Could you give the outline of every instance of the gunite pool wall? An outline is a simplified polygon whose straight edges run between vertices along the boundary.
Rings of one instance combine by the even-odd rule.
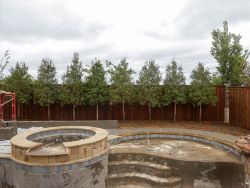
[[[140,186],[145,182],[149,182],[152,187],[164,187],[164,185],[154,181],[154,180],[146,175],[152,174],[152,170],[147,172],[147,170],[150,166],[159,165],[169,169],[171,175],[164,177],[170,182],[167,187],[180,187],[185,188],[196,187],[226,187],[224,188],[232,187],[243,188],[247,187],[247,179],[245,165],[241,160],[242,154],[241,150],[229,142],[205,136],[184,133],[168,132],[138,132],[136,133],[128,133],[117,136],[110,139],[110,148],[107,187],[112,187],[129,184],[133,181],[133,183]],[[128,176],[131,172],[131,168],[136,169],[136,176],[142,179]],[[202,146],[202,152],[197,152],[193,153],[192,149],[198,149]],[[158,175],[154,172],[153,176],[161,180],[162,175]],[[127,163],[133,165],[128,169]],[[206,152],[211,152],[207,158]],[[135,165],[137,163],[146,165]],[[213,154],[216,154],[214,158]]]
[[[108,133],[106,130],[92,127],[76,127],[68,126],[66,127],[60,127],[44,128],[19,134],[11,139],[11,144],[12,150],[10,158],[2,159],[1,165],[4,169],[9,168],[0,175],[3,175],[2,187],[26,188],[31,187],[42,188],[47,187],[54,188],[65,187],[72,188],[70,187],[101,188],[105,187],[105,179],[107,175],[107,168],[109,144],[107,139]]]
[[[203,135],[185,133],[175,132],[165,132],[161,131],[163,132],[136,132],[120,134],[120,135],[113,137],[109,140],[110,145],[115,145],[120,143],[138,140],[157,139],[169,139],[188,140],[198,142],[210,145],[214,147],[218,148],[231,153],[239,157],[242,155],[242,151],[237,147],[233,144],[227,141],[222,140],[207,136],[201,136]]]

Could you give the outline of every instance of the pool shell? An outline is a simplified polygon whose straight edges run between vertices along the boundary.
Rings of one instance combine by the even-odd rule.
[[[182,188],[191,187],[234,187],[245,188],[248,180],[247,176],[247,172],[244,164],[241,160],[242,155],[242,151],[232,143],[206,136],[197,135],[197,134],[170,132],[137,132],[135,133],[127,133],[112,137],[108,140],[111,146],[109,157],[109,163],[117,162],[117,163],[129,160],[149,162],[153,164],[164,164],[171,168],[176,175],[182,179]],[[143,140],[150,140],[152,139],[181,140],[192,141],[203,144],[208,145],[232,154],[238,160],[231,162],[215,160],[210,161],[204,160],[193,160],[189,158],[177,158],[174,156],[164,155],[144,149],[122,148],[111,147],[118,144]],[[114,167],[109,171],[108,176],[113,176],[114,171],[122,172],[121,166],[116,168]],[[122,184],[130,183],[132,180],[124,179],[116,180],[118,184]],[[146,167],[143,167],[139,173],[147,174]],[[111,184],[114,184],[114,180],[111,180]],[[147,180],[143,180],[141,183]]]
[[[231,153],[240,158],[242,154],[241,150],[234,145],[233,143],[206,136],[202,136],[197,134],[192,134],[172,132],[140,132],[115,135],[111,135],[108,140],[108,134],[106,130],[92,127],[68,127],[55,127],[35,130],[20,134],[22,137],[13,137],[11,141],[12,149],[11,155],[0,155],[0,169],[2,165],[5,170],[4,173],[0,173],[1,181],[0,186],[19,187],[66,187],[64,182],[68,182],[68,187],[82,187],[83,184],[85,188],[105,187],[105,178],[107,175],[108,161],[108,155],[112,158],[109,154],[113,154],[109,150],[109,144],[114,145],[119,143],[132,141],[158,138],[163,139],[172,139],[189,140],[202,143],[207,144]],[[89,138],[71,142],[62,142],[68,150],[68,154],[49,155],[41,156],[33,156],[29,155],[30,151],[42,145],[44,143],[35,142],[39,137],[39,133],[44,134],[49,131],[64,130],[80,130],[90,130],[90,136]],[[92,148],[90,153],[87,152],[87,148]],[[173,160],[172,162],[174,166],[177,160]],[[180,167],[184,164],[179,160]],[[91,134],[93,130],[96,134]],[[82,184],[76,184],[76,182],[80,182]],[[64,158],[60,156],[69,156]],[[83,156],[79,154],[83,152]],[[150,154],[146,154],[151,158]],[[162,159],[157,157],[157,160]],[[169,159],[169,165],[171,162]],[[188,164],[192,163],[184,163]]]
[[[140,140],[153,139],[171,139],[188,140],[196,142],[198,142],[213,146],[214,147],[231,153],[239,157],[241,157],[243,153],[242,152],[236,145],[230,142],[222,140],[207,136],[203,136],[196,134],[183,133],[171,132],[134,132],[132,133],[128,133],[120,134],[109,139],[109,141],[110,145],[114,145],[125,142]]]

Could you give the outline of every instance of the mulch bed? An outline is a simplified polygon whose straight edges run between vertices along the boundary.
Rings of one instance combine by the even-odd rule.
[[[233,135],[238,136],[246,135],[250,135],[250,130],[244,129],[244,128],[218,122],[201,122],[203,123],[195,122],[178,122],[174,123],[169,121],[150,121],[152,122],[146,121],[119,121],[118,125],[120,129],[121,128],[141,128],[145,127],[150,128],[150,127],[155,128],[161,128],[165,127],[172,128],[181,128],[190,129],[203,130],[219,132]]]

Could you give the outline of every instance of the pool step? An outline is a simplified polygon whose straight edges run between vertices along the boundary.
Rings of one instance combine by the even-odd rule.
[[[181,186],[181,178],[172,176],[165,178],[154,176],[143,173],[138,173],[132,172],[134,173],[129,172],[127,173],[123,173],[109,174],[107,178],[107,187],[110,188],[116,188],[127,185],[128,183],[131,187],[133,184],[135,188],[137,185],[143,187],[139,184],[141,183],[146,184],[149,186],[147,187],[161,188],[165,187],[174,188],[180,188]]]
[[[165,158],[148,154],[146,153],[141,153],[136,151],[132,149],[130,151],[126,151],[125,153],[118,151],[120,150],[115,151],[111,151],[109,154],[109,162],[118,161],[125,161],[123,160],[132,161],[139,161],[148,162],[156,164],[164,165],[167,166],[167,162],[166,162]]]
[[[139,173],[143,173],[154,176],[161,177],[168,177],[173,175],[173,171],[172,168],[169,167],[164,165],[152,163],[151,162],[139,161],[130,161],[124,160],[122,161],[113,161],[108,163],[108,170],[110,174],[113,173],[111,174],[123,173],[123,172],[127,173],[131,172],[131,173],[135,172]]]

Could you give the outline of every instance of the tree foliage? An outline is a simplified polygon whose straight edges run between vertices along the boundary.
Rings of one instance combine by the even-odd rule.
[[[211,80],[211,76],[209,70],[205,68],[203,64],[201,63],[199,63],[197,67],[193,70],[190,77],[191,79],[191,83],[190,87],[189,92],[190,101],[195,105],[196,105],[200,106],[200,122],[201,120],[201,107],[204,104],[210,104],[214,105],[216,101],[215,91],[215,87],[212,84]]]
[[[53,63],[51,59],[47,58],[43,59],[41,64],[38,69],[38,74],[34,90],[34,94],[35,100],[36,102],[43,106],[48,106],[48,119],[50,119],[50,112],[49,105],[54,103],[56,101],[57,97],[57,85],[56,72],[56,68]]]
[[[10,75],[5,79],[6,88],[8,91],[15,92],[16,94],[16,96],[17,102],[22,103],[28,103],[32,98],[32,88],[31,84],[32,82],[31,77],[28,72],[28,65],[27,67],[25,63],[18,63],[18,61],[13,69],[13,66],[10,70]]]
[[[174,103],[174,123],[176,119],[176,104],[181,103],[185,103],[186,101],[186,93],[185,78],[182,67],[177,65],[177,63],[173,60],[171,64],[166,67],[166,74],[164,82],[164,86],[163,103],[164,105],[168,105],[172,103]]]
[[[71,65],[67,66],[67,68],[66,72],[62,77],[63,84],[62,84],[60,96],[60,102],[62,105],[67,104],[73,104],[73,118],[75,121],[75,111],[76,105],[84,104],[83,103],[84,99],[83,84],[82,80],[83,74],[83,69],[82,64],[79,58],[79,54],[78,53],[74,53],[73,55],[73,59],[72,60]]]
[[[223,84],[228,86],[243,85],[247,82],[249,75],[249,66],[247,60],[250,54],[248,50],[244,50],[241,44],[240,45],[241,36],[230,32],[229,33],[227,21],[223,22],[223,29],[222,31],[218,29],[212,31],[212,37],[213,41],[212,42],[211,53],[217,61],[219,65],[217,69],[220,74],[222,81]]]
[[[85,97],[86,102],[91,105],[96,105],[97,109],[96,110],[96,116],[97,120],[99,119],[98,108],[98,104],[100,103],[102,104],[108,101],[108,90],[106,80],[106,73],[102,64],[100,60],[96,59],[93,61],[89,70],[87,70],[88,76],[86,77],[85,86],[86,86]]]
[[[123,120],[125,120],[125,113],[124,104],[125,102],[128,103],[132,101],[133,95],[133,80],[132,76],[134,73],[134,71],[130,68],[128,67],[129,63],[127,62],[126,58],[123,58],[117,66],[112,64],[111,62],[107,62],[109,68],[108,72],[109,72],[111,78],[110,79],[111,83],[110,88],[110,101],[116,103],[122,103],[123,105]]]
[[[164,90],[165,90],[163,98],[164,98],[164,104],[168,105],[172,103],[185,103],[186,101],[185,79],[185,78],[182,67],[177,65],[177,63],[173,60],[171,64],[166,67],[166,75],[164,81]]]
[[[129,63],[127,62],[126,58],[123,58],[117,66],[112,64],[109,61],[109,67],[110,67],[109,71],[111,84],[110,91],[110,98],[112,102],[130,102],[132,97],[131,94],[132,94],[133,84],[133,80],[132,76],[134,73],[134,71],[130,68],[128,67]]]
[[[151,106],[159,106],[160,104],[159,90],[159,86],[161,79],[161,74],[159,68],[159,67],[155,62],[154,60],[149,60],[151,61],[146,61],[139,74],[139,79],[137,80],[138,90],[138,99],[140,103],[145,104],[145,103],[149,105],[149,120],[151,120]]]

